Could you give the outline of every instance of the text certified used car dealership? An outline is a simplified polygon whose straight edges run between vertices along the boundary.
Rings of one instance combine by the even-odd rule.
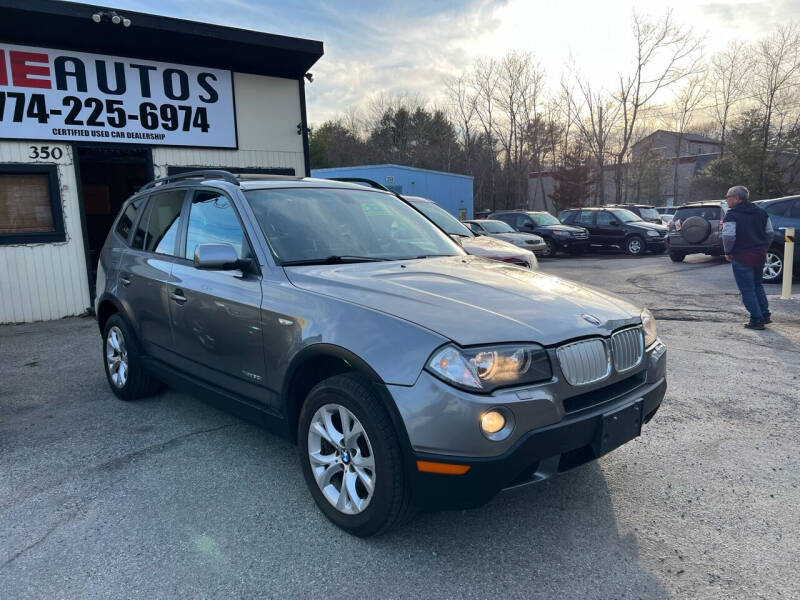
[[[236,172],[305,175],[309,174],[304,77],[324,51],[320,42],[228,28],[93,6],[42,0],[0,0],[0,194],[0,318],[0,323],[36,321],[81,314],[92,306],[98,253],[124,200],[152,179],[198,168],[223,168]]]

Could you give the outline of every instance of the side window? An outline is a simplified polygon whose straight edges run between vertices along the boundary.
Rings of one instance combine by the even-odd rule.
[[[234,247],[240,259],[246,257],[249,253],[242,229],[231,200],[221,192],[196,191],[192,200],[189,215],[186,246],[184,254],[185,258],[193,259],[196,246],[205,243],[227,243]]]
[[[176,190],[152,195],[150,201],[144,238],[143,249],[147,251],[162,254],[174,255],[180,214],[186,190]]]
[[[616,221],[613,214],[607,211],[602,211],[597,214],[597,226],[609,226],[612,221]]]
[[[516,215],[515,223],[512,225],[515,229],[520,230],[524,229],[526,223],[530,222],[530,218],[526,215],[519,214],[521,215]]]
[[[118,221],[116,228],[116,232],[127,244],[129,241],[131,232],[143,207],[144,209],[146,197],[141,197],[130,203]]]
[[[579,214],[576,220],[576,224],[582,226],[592,226],[594,219],[594,211],[588,211],[582,210]]]

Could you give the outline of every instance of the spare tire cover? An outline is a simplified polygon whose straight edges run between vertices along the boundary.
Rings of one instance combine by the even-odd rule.
[[[692,216],[681,223],[681,235],[688,243],[695,244],[701,243],[708,237],[711,232],[711,225],[709,221],[699,216]]]

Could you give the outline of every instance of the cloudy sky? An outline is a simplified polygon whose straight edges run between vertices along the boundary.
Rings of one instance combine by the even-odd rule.
[[[324,41],[325,55],[313,69],[314,82],[307,87],[309,119],[314,124],[364,104],[371,94],[416,93],[433,103],[442,102],[442,78],[467,70],[475,59],[485,56],[499,57],[513,49],[532,52],[546,70],[551,84],[556,85],[571,55],[580,70],[601,85],[612,82],[616,73],[624,68],[632,50],[631,17],[634,10],[646,15],[661,15],[669,6],[677,22],[691,27],[702,37],[707,52],[717,51],[734,39],[753,40],[766,34],[777,25],[800,16],[800,0],[676,0],[665,3],[624,0],[322,0],[111,0],[108,4],[123,8]]]

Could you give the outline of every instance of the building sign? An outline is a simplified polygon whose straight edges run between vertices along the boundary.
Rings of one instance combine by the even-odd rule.
[[[0,138],[35,140],[70,140],[157,145],[236,148],[236,136],[231,72],[227,71],[76,52],[0,44]]]

